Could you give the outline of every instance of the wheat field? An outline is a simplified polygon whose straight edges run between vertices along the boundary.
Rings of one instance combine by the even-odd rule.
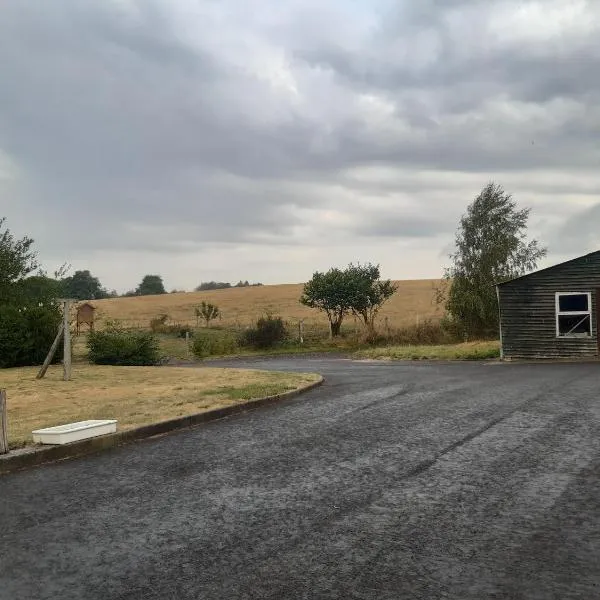
[[[217,324],[227,327],[241,327],[249,325],[267,312],[280,317],[292,323],[304,318],[306,325],[326,325],[327,321],[324,314],[299,304],[303,284],[283,284],[207,291],[109,299],[94,301],[93,305],[97,308],[96,321],[100,327],[108,320],[117,320],[127,327],[148,327],[150,320],[162,314],[168,315],[170,322],[185,325],[196,325],[194,308],[204,301],[216,304],[223,315]],[[388,327],[404,327],[426,319],[439,320],[443,315],[443,310],[435,302],[435,291],[441,282],[436,279],[395,281],[398,287],[397,293],[385,304],[378,318],[380,325],[387,321]]]

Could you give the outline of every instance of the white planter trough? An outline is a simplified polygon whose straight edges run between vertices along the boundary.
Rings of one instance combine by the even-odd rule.
[[[36,430],[32,432],[34,443],[60,445],[69,443],[116,432],[117,420],[89,420]]]

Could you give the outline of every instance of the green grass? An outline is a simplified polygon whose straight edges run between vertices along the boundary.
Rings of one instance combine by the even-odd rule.
[[[450,345],[420,346],[395,346],[360,350],[354,354],[355,358],[386,360],[482,360],[500,358],[500,346],[498,341],[485,341],[483,342],[473,342]]]
[[[230,400],[248,400],[254,398],[272,396],[293,390],[295,386],[278,384],[249,384],[243,387],[225,386],[206,391],[205,394],[211,396],[218,396]]]

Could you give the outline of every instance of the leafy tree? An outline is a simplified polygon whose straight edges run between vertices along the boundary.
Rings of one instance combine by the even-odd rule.
[[[380,281],[380,266],[368,263],[364,265],[356,265],[350,264],[346,269],[332,268],[327,273],[315,272],[311,280],[305,284],[300,302],[305,305],[325,312],[330,324],[331,337],[339,335],[344,318],[347,314],[352,313],[362,319],[369,331],[373,330],[375,317],[383,304],[395,293],[396,289],[390,280]]]
[[[145,275],[142,281],[139,285],[136,290],[136,295],[154,295],[165,294],[166,292],[162,278],[160,275]]]
[[[329,321],[331,337],[339,336],[343,320],[350,310],[351,291],[348,285],[348,278],[346,272],[338,268],[331,268],[327,273],[315,272],[311,280],[305,284],[300,302],[308,307],[317,309],[325,313]]]
[[[461,219],[455,242],[456,251],[450,255],[453,264],[445,273],[445,278],[450,285],[446,306],[451,322],[468,338],[496,336],[498,332],[498,306],[495,285],[499,283],[524,274],[535,269],[539,260],[546,255],[547,250],[539,245],[537,240],[527,241],[526,236],[530,208],[518,210],[516,202],[500,185],[491,182],[484,187]]]
[[[351,312],[356,316],[362,319],[369,333],[373,333],[375,329],[374,322],[379,311],[385,302],[395,294],[397,287],[389,280],[380,280],[380,265],[367,264],[355,266],[351,264],[346,271],[351,292],[350,305]]]
[[[195,307],[195,313],[197,324],[200,317],[205,321],[207,328],[209,325],[210,321],[220,317],[221,314],[219,309],[216,305],[203,301],[199,307]]]
[[[4,228],[5,218],[0,220],[0,368],[40,364],[43,360],[56,334],[61,318],[61,313],[55,302],[57,281],[46,277],[43,273],[31,276],[38,266],[31,238],[25,237],[16,241],[8,229]]]
[[[43,273],[30,276],[23,279],[15,285],[18,289],[18,296],[22,299],[21,301],[27,304],[42,304],[54,301],[64,295],[62,281],[49,277]]]
[[[101,285],[99,279],[91,275],[90,270],[78,270],[71,276],[63,279],[63,293],[66,297],[81,300],[90,300],[106,298],[108,295],[106,291]]]
[[[32,248],[34,240],[26,236],[20,239],[15,239],[8,228],[5,225],[5,219],[3,216],[0,220],[0,302],[7,302],[14,298],[14,294],[20,291],[14,284],[18,283],[37,269],[38,265],[35,253]]]

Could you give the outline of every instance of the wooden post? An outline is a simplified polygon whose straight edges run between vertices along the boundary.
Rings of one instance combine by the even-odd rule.
[[[61,338],[63,334],[64,323],[61,321],[58,332],[39,372],[38,373],[36,378],[39,379],[43,378],[53,358],[59,344]]]
[[[72,302],[68,299],[64,299],[63,320],[63,332],[64,336],[63,353],[63,381],[69,381],[71,377],[71,341],[69,319],[70,303]]]
[[[8,453],[9,449],[8,444],[7,421],[6,391],[2,388],[0,391],[0,454],[4,454]]]
[[[300,319],[299,322],[299,343],[302,344],[304,343],[304,319]]]

